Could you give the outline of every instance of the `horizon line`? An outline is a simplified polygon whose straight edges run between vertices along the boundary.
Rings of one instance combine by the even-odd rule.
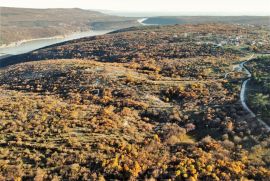
[[[124,14],[129,14],[132,16],[141,14],[145,14],[146,15],[141,15],[142,17],[147,16],[151,17],[152,16],[270,16],[270,12],[253,12],[249,11],[245,12],[241,11],[237,12],[229,12],[223,11],[225,12],[205,11],[181,11],[183,12],[175,11],[132,11],[120,10],[100,9],[89,9],[78,7],[63,8],[59,7],[53,8],[35,8],[27,7],[9,6],[0,6],[0,8],[12,8],[31,9],[78,9],[91,11],[95,11],[106,14],[111,15],[123,14],[119,16],[124,16]]]

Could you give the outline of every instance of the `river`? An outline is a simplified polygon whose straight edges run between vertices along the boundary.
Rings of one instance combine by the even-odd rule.
[[[42,38],[33,40],[29,40],[21,43],[14,43],[15,46],[4,47],[0,48],[0,59],[5,58],[9,56],[21,54],[29,52],[43,47],[67,41],[81,38],[86,37],[94,36],[98,35],[102,35],[110,32],[115,30],[103,30],[99,31],[93,31],[79,32],[75,33],[62,37],[56,37]]]
[[[95,36],[98,35],[102,35],[116,30],[102,30],[96,31],[90,30],[92,31],[80,32],[75,33],[62,37],[61,36],[55,37],[41,38],[39,39],[22,41],[13,43],[14,46],[2,47],[0,47],[0,59],[2,59],[13,55],[17,55],[25,53],[41,48],[58,43],[64,42],[66,41],[73,40],[85,37]],[[152,24],[146,24],[143,22],[149,18],[141,18],[137,20],[140,24],[144,26],[150,25]]]

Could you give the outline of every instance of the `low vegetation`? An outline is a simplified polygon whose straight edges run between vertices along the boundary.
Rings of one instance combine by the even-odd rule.
[[[261,56],[248,63],[248,68],[252,73],[252,78],[249,84],[250,90],[249,88],[248,96],[249,104],[254,111],[255,111],[257,115],[267,122],[269,125],[270,123],[270,57],[268,56]]]
[[[138,28],[92,38],[86,38],[35,51],[22,57],[21,61],[36,59],[40,61],[17,64],[19,59],[15,59],[12,65],[1,69],[0,74],[0,175],[3,180],[108,180],[112,179],[123,180],[245,180],[268,180],[270,176],[270,161],[269,156],[270,134],[242,109],[239,99],[241,83],[245,77],[245,73],[233,69],[233,67],[247,57],[253,50],[242,49],[246,43],[245,39],[239,48],[204,43],[212,38],[218,41],[221,37],[225,38],[229,35],[236,37],[242,27],[234,25],[209,25],[194,25]],[[264,50],[269,44],[259,47]],[[47,55],[51,60],[43,60]],[[191,35],[186,36],[185,32]]]

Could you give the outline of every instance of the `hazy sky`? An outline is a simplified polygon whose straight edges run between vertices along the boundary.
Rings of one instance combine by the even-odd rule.
[[[76,7],[86,9],[99,9],[108,10],[138,12],[176,12],[183,13],[196,12],[219,13],[242,14],[257,14],[259,15],[266,14],[270,15],[270,0],[0,0],[0,6],[13,7],[45,8],[71,8]]]

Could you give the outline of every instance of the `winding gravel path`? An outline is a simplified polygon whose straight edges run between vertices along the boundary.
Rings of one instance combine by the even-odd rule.
[[[242,84],[241,89],[240,96],[240,100],[242,105],[244,109],[245,110],[253,117],[251,118],[256,118],[256,119],[257,121],[267,129],[267,131],[270,131],[270,126],[265,123],[264,121],[259,118],[257,118],[256,117],[255,113],[247,106],[246,101],[246,86],[247,84],[250,80],[252,76],[251,72],[245,67],[245,63],[246,63],[251,60],[254,56],[254,53],[249,59],[239,64],[239,67],[243,70],[244,70],[248,77]]]

